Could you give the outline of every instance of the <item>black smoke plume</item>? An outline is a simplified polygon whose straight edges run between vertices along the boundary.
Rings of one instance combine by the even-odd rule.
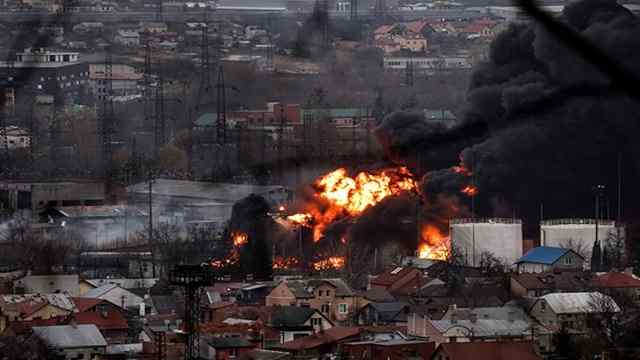
[[[528,235],[534,235],[542,203],[546,218],[569,217],[594,217],[593,186],[599,184],[607,185],[606,204],[601,211],[611,218],[615,218],[618,165],[618,157],[622,159],[621,173],[625,199],[637,198],[638,192],[633,185],[640,180],[640,143],[636,140],[640,130],[640,104],[615,88],[609,78],[584,59],[558,41],[555,36],[536,23],[512,24],[491,43],[489,59],[475,68],[468,92],[468,101],[460,126],[450,131],[443,131],[434,126],[426,125],[421,117],[402,113],[389,116],[378,129],[384,139],[392,139],[386,146],[390,158],[426,172],[423,190],[427,197],[442,194],[457,195],[465,179],[451,168],[442,167],[443,159],[453,165],[460,155],[464,166],[474,172],[474,179],[480,192],[476,199],[477,213],[486,216],[516,216],[524,218]],[[566,5],[560,20],[630,71],[640,74],[640,20],[615,2],[606,0],[584,0]],[[637,205],[631,201],[622,201],[624,219],[633,220],[640,213]]]

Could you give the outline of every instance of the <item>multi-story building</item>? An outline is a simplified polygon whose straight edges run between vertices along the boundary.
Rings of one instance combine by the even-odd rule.
[[[282,282],[272,290],[265,300],[267,306],[305,306],[316,309],[326,316],[332,321],[345,321],[355,312],[356,298],[355,294],[347,284],[341,279],[316,279],[318,280],[298,281],[292,281]]]
[[[88,64],[80,60],[79,52],[57,51],[42,48],[30,49],[17,53],[13,61],[0,62],[0,72],[9,73],[15,84],[15,90],[17,98],[23,93],[32,94],[41,94],[53,95],[57,103],[80,103],[82,98],[83,90],[88,84],[89,71]]]
[[[112,96],[124,96],[140,94],[142,90],[139,84],[143,77],[143,74],[139,72],[132,66],[125,64],[112,64],[111,78]],[[92,93],[97,100],[101,100],[105,94],[106,88],[105,64],[89,64],[89,82]]]

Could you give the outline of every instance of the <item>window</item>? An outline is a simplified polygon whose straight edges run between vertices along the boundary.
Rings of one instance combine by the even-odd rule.
[[[544,312],[546,309],[546,303],[543,299],[540,304],[540,308],[541,312]]]
[[[339,313],[343,314],[347,313],[348,309],[348,307],[346,303],[343,303],[339,304]]]
[[[566,265],[570,265],[572,264],[572,260],[571,256],[566,256],[564,260],[564,264]]]
[[[49,62],[55,62],[56,60],[55,55],[50,55],[49,58]]]
[[[321,319],[319,318],[312,318],[311,321],[311,325],[314,326],[321,326]]]
[[[66,55],[63,55],[63,61],[66,62],[70,61],[70,57],[67,53]]]
[[[327,304],[322,304],[321,307],[321,312],[324,313],[328,313],[329,311],[329,305]]]

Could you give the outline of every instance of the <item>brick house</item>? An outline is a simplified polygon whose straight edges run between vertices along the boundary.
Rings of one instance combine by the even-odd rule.
[[[480,359],[505,360],[511,360],[515,359],[522,360],[541,360],[542,358],[536,354],[533,344],[529,342],[477,342],[473,343],[446,343],[440,344],[431,357],[430,360],[457,360]]]
[[[410,265],[409,267],[397,267],[389,271],[385,272],[370,280],[369,288],[385,288],[391,295],[398,296],[405,296],[413,290],[417,290],[422,286],[425,281],[424,276],[421,270]]]
[[[342,322],[347,320],[356,311],[357,297],[354,291],[341,279],[312,279],[314,280],[296,281],[287,281],[279,283],[269,294],[265,300],[266,306],[306,306],[317,310],[332,321]]]
[[[512,296],[517,298],[528,297],[538,297],[549,293],[558,292],[577,292],[590,287],[591,277],[590,273],[578,271],[563,271],[555,270],[550,272],[536,273],[532,273],[512,274],[510,278],[510,289]]]

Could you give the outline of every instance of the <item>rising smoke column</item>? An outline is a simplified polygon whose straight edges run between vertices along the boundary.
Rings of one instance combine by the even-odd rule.
[[[397,150],[390,157],[408,163],[431,157],[451,159],[453,149],[458,147],[465,167],[473,170],[481,195],[477,198],[478,214],[493,216],[517,215],[524,218],[534,228],[537,221],[540,204],[544,203],[545,217],[593,216],[593,184],[608,185],[613,210],[618,154],[622,154],[626,198],[638,197],[637,190],[629,185],[638,181],[640,147],[636,138],[640,132],[640,105],[632,99],[609,91],[607,78],[536,24],[512,24],[491,43],[489,60],[475,67],[468,92],[468,103],[463,115],[461,128],[481,123],[488,130],[480,136],[475,133],[467,138],[450,136],[435,129],[424,129],[421,136],[415,133],[417,125],[388,128],[393,124],[417,120],[401,114],[402,120],[389,118],[377,129],[395,138]],[[567,5],[560,19],[630,69],[640,72],[640,21],[627,10],[614,2],[605,0],[585,0]],[[455,193],[460,185],[460,176],[451,167],[427,173],[423,186],[424,194]],[[628,200],[624,205],[626,214],[639,214],[637,206]],[[586,87],[599,89],[599,93],[586,95],[575,91]],[[448,136],[451,140],[446,147],[429,145],[442,143],[442,138]]]

